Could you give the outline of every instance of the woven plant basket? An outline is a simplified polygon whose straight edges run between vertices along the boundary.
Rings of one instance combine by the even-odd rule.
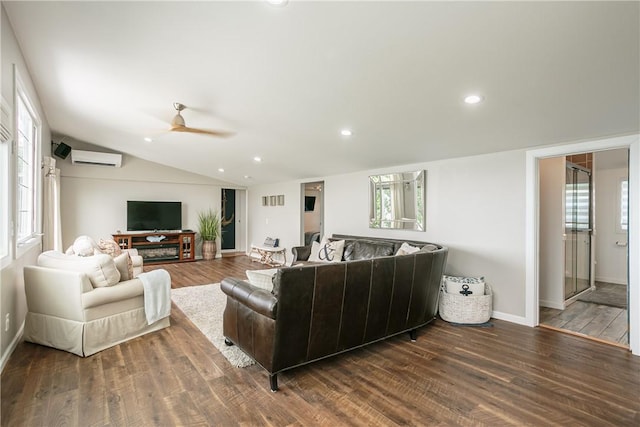
[[[492,310],[492,294],[491,287],[485,282],[485,295],[473,296],[474,295],[465,296],[461,294],[457,294],[447,293],[446,288],[443,283],[440,290],[439,307],[439,313],[441,318],[446,321],[454,323],[467,324],[479,324],[488,322],[491,316]]]

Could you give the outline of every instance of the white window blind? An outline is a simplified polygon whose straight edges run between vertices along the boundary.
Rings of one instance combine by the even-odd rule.
[[[620,231],[628,231],[628,179],[624,179],[620,181],[620,206],[619,225]]]

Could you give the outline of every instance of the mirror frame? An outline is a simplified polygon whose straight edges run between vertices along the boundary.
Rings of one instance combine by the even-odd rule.
[[[417,231],[426,231],[426,170],[400,172],[369,176],[369,228],[392,229],[397,229]],[[383,212],[383,207],[382,202],[377,203],[377,200],[382,200],[383,196],[383,192],[392,191],[388,186],[401,184],[404,191],[401,197],[412,196],[408,190],[413,189],[413,204],[415,207],[415,214],[409,217],[393,217],[393,209],[388,212]],[[391,198],[387,195],[387,199]]]

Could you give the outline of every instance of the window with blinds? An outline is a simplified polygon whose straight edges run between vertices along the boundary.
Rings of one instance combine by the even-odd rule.
[[[620,181],[619,192],[619,215],[618,217],[619,223],[618,232],[626,232],[628,229],[628,179],[625,178]]]
[[[22,243],[33,237],[36,232],[36,175],[38,168],[36,158],[39,128],[37,118],[25,92],[18,87],[16,99],[17,131],[15,137],[16,143],[16,240],[18,244]]]

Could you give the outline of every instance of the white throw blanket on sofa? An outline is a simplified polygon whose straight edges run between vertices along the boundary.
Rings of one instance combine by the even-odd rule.
[[[161,319],[170,315],[171,305],[171,297],[170,293],[171,287],[171,279],[169,273],[163,269],[160,269],[140,274],[136,277],[142,281],[144,289],[144,298],[145,312],[148,324],[150,325]]]

